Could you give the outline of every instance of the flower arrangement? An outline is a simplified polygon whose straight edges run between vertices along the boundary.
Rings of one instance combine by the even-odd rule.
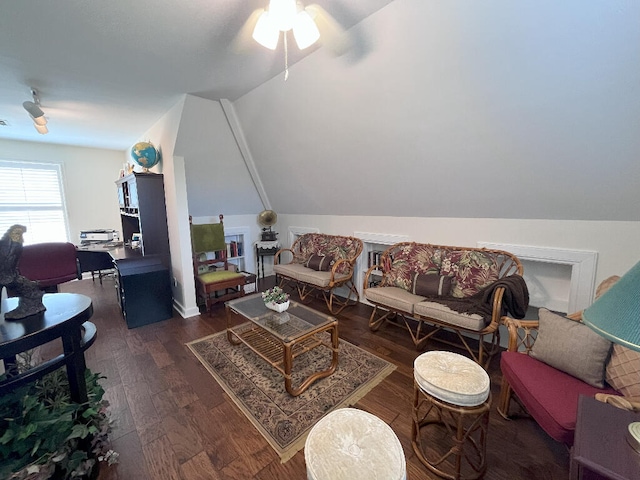
[[[289,294],[285,292],[282,288],[276,286],[271,289],[265,290],[267,291],[262,292],[262,298],[265,303],[283,304],[289,301]]]

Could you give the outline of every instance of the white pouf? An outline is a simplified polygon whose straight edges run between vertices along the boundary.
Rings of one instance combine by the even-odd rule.
[[[308,480],[406,480],[406,466],[404,453],[398,438],[390,427],[379,418],[367,412],[352,408],[342,408],[327,414],[310,431],[305,444],[305,457]]]
[[[417,357],[414,362],[414,378],[416,382],[423,391],[443,401],[460,406],[478,406],[487,400],[490,390],[490,377],[482,367],[472,360],[456,353],[444,351],[429,351]]]

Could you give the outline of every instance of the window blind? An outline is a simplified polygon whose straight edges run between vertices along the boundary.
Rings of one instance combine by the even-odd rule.
[[[68,231],[60,165],[39,163],[6,161],[0,160],[0,235],[3,235],[13,224],[20,224],[28,227],[24,238],[26,244],[57,241],[68,241]]]

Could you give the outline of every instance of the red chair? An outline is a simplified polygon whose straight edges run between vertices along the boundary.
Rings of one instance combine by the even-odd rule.
[[[74,279],[82,279],[77,258],[75,245],[68,242],[46,242],[24,246],[18,264],[18,272],[29,280],[37,281],[40,288],[46,292],[53,293],[58,292],[58,285]]]

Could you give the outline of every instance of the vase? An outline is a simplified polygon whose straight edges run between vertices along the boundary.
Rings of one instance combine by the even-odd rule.
[[[280,313],[285,311],[289,308],[290,301],[286,301],[285,303],[265,302],[265,306],[270,309]]]

